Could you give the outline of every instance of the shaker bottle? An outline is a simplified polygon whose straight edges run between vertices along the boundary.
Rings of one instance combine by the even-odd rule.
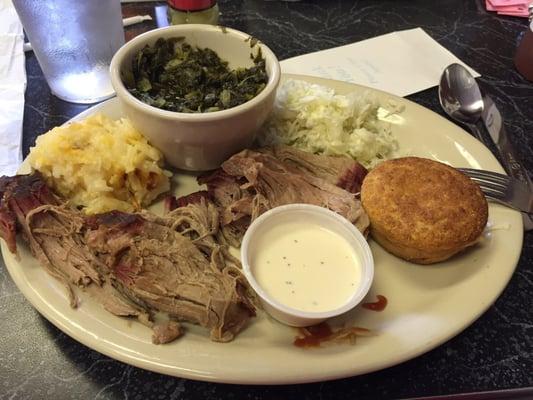
[[[75,103],[94,103],[113,96],[114,92],[109,77],[109,64],[113,55],[124,42],[120,0],[13,0],[13,3],[52,93],[61,99]]]
[[[167,8],[169,22],[173,25],[184,24],[210,24],[215,25],[218,23],[219,15],[219,8],[216,0],[167,0],[168,10]]]

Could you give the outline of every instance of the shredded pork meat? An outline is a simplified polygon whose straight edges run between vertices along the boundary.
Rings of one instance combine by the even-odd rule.
[[[266,211],[277,206],[295,203],[303,203],[312,204],[328,208],[342,215],[350,221],[362,232],[366,234],[370,222],[360,203],[358,196],[362,182],[367,172],[365,168],[354,160],[344,157],[333,157],[311,154],[286,146],[255,150],[245,150],[233,156],[222,164],[221,168],[198,179],[199,183],[207,185],[207,195],[218,207],[220,214],[220,222],[223,239],[232,246],[238,247],[246,229],[253,220]]]
[[[38,175],[14,177],[4,192],[1,205],[19,222],[12,231],[1,233],[3,238],[11,239],[17,227],[28,242],[33,254],[50,274],[63,283],[68,290],[72,306],[76,307],[78,303],[74,287],[82,288],[94,296],[110,312],[119,316],[135,317],[148,326],[153,326],[154,312],[164,312],[174,320],[192,322],[208,329],[212,340],[225,342],[233,339],[255,313],[255,308],[247,296],[248,290],[247,284],[239,269],[239,262],[231,256],[224,246],[218,245],[214,237],[218,231],[218,213],[215,207],[204,200],[182,207],[161,218],[148,213],[136,214],[112,212],[89,217],[69,207],[51,193]],[[154,331],[154,342],[163,343],[181,335],[175,325],[167,325],[164,329],[159,326]]]
[[[116,211],[89,217],[78,210],[70,208],[65,201],[52,193],[38,174],[0,178],[0,235],[6,242],[10,251],[16,252],[16,233],[20,234],[28,243],[33,254],[48,273],[66,286],[73,308],[78,305],[75,287],[90,293],[108,311],[117,316],[135,318],[153,329],[153,343],[167,343],[184,334],[179,321],[193,322],[208,329],[212,340],[225,342],[233,339],[255,313],[255,296],[241,273],[239,260],[231,255],[228,246],[239,247],[242,236],[251,222],[265,211],[277,206],[294,203],[306,203],[326,207],[344,216],[365,234],[370,223],[357,197],[366,169],[350,159],[309,154],[287,147],[242,151],[224,162],[220,169],[199,178],[199,183],[206,184],[207,189],[179,198],[168,197],[164,202],[168,212],[162,217],[145,211],[131,214]],[[155,312],[164,312],[170,317],[166,323],[154,323]]]

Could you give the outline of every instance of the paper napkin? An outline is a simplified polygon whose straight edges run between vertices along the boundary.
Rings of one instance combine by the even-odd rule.
[[[402,97],[438,85],[442,73],[445,67],[452,63],[459,63],[467,67],[474,76],[481,76],[462,62],[428,35],[425,31],[419,28],[409,30],[394,32],[348,45],[308,54],[288,59],[281,62],[281,68],[284,73],[289,73],[310,75],[356,83],[392,93]]]
[[[22,126],[24,106],[24,94],[26,86],[25,59],[23,49],[23,32],[21,23],[10,0],[0,0],[0,39],[0,175],[14,175],[22,161]]]
[[[485,0],[486,8],[489,11],[496,11],[498,14],[503,15],[523,17],[529,17],[528,7],[533,1],[531,0]]]

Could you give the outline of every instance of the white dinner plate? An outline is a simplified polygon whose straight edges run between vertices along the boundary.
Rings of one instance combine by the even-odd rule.
[[[65,289],[41,268],[23,243],[19,242],[19,259],[11,255],[2,240],[2,250],[7,267],[14,281],[23,294],[42,315],[64,332],[92,349],[129,364],[149,370],[185,378],[229,383],[274,384],[309,382],[352,376],[382,369],[413,358],[436,347],[459,333],[473,322],[495,301],[507,284],[517,264],[522,246],[523,228],[520,213],[491,203],[489,214],[490,229],[481,244],[446,262],[426,267],[405,262],[389,254],[371,240],[371,246],[375,259],[375,281],[368,296],[371,302],[377,294],[385,295],[390,302],[383,312],[376,312],[357,307],[343,318],[353,325],[372,329],[377,335],[358,339],[355,345],[332,345],[320,348],[303,349],[293,346],[295,330],[277,323],[261,313],[230,343],[211,343],[206,330],[189,325],[186,335],[170,344],[156,345],[151,343],[151,330],[139,323],[111,315],[95,301],[81,293],[81,306],[77,309],[70,308]],[[404,106],[403,112],[391,119],[393,131],[402,149],[410,154],[430,158],[459,167],[480,168],[503,172],[495,157],[479,142],[464,131],[431,111],[405,99],[348,83],[302,76],[298,78],[334,88],[339,93],[371,91],[385,103],[391,99]],[[122,116],[118,100],[114,98],[91,108],[73,119],[78,120],[97,111],[115,118]],[[177,194],[186,194],[199,189],[192,175],[178,174],[175,178],[178,184]]]

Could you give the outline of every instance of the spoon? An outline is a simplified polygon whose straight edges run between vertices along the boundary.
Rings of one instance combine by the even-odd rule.
[[[455,121],[467,126],[474,136],[489,148],[489,143],[482,133],[477,124],[481,118],[484,106],[483,97],[475,79],[466,68],[459,64],[455,63],[448,66],[442,73],[438,90],[439,100],[442,107],[447,114]]]

